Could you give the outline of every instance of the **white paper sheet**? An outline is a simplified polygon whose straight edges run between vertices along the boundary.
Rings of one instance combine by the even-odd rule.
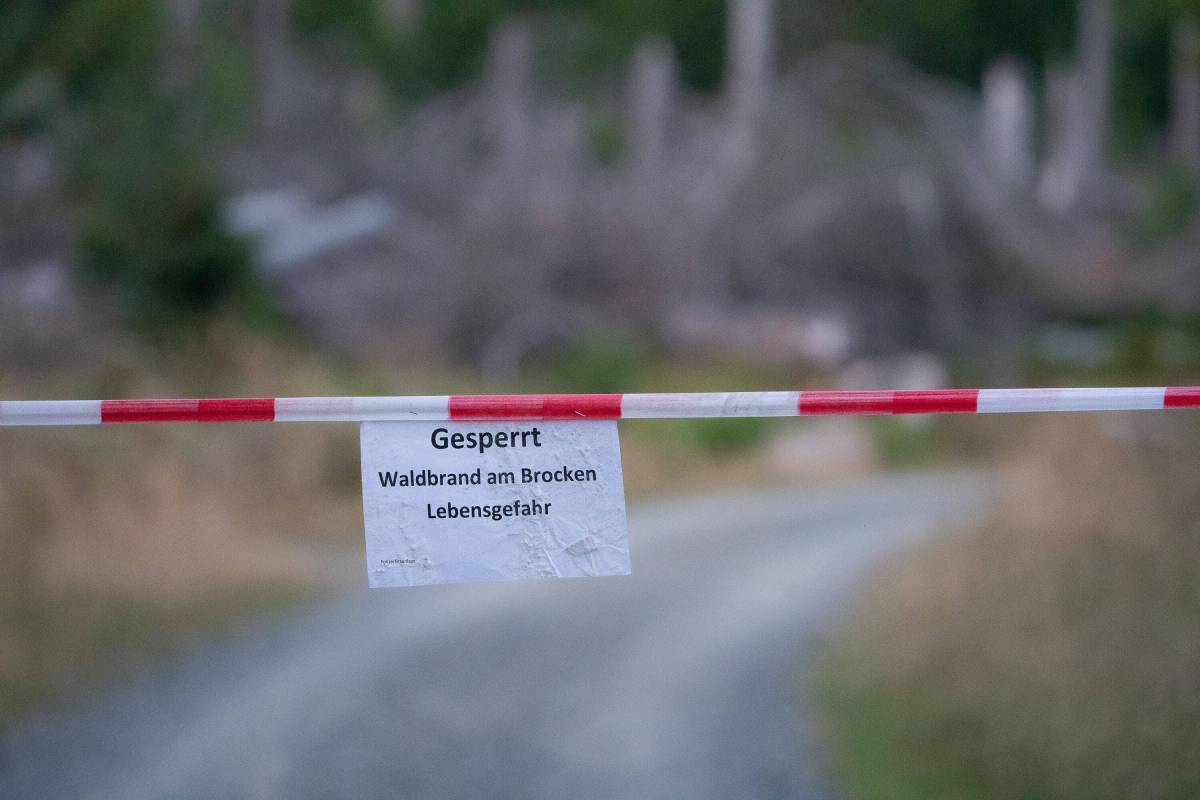
[[[393,587],[456,582],[630,574],[630,564],[618,434],[615,421],[529,422],[368,422],[361,425],[361,454],[368,579],[371,587]]]

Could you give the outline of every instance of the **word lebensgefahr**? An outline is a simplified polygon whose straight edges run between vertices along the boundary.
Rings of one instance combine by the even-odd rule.
[[[427,519],[464,519],[477,518],[488,519],[499,522],[507,518],[549,515],[553,503],[549,502],[514,500],[508,503],[470,504],[443,503],[436,508],[431,504],[426,504]]]

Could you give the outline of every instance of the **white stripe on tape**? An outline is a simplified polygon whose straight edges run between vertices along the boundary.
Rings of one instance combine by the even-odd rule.
[[[676,394],[625,394],[622,400],[621,418],[739,417],[774,416],[794,416],[798,415],[799,391],[783,392],[743,392]]]
[[[96,399],[67,401],[0,401],[0,425],[68,425],[101,424],[101,402]]]
[[[1152,410],[1163,409],[1165,389],[1161,387],[1095,389],[1089,388],[1032,389],[984,389],[979,391],[977,413],[1079,411],[1140,410]]]

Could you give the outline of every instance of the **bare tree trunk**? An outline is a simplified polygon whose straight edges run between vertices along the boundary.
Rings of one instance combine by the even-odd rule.
[[[533,36],[529,26],[521,19],[505,23],[493,32],[484,74],[483,129],[489,154],[481,179],[468,195],[467,214],[473,227],[480,230],[502,230],[524,217],[528,202],[532,139],[534,134],[532,80]]]
[[[1059,129],[1052,129],[1049,157],[1039,182],[1039,199],[1044,207],[1057,214],[1068,214],[1077,208],[1087,186],[1101,172],[1111,96],[1111,80],[1115,27],[1113,0],[1080,0],[1077,15],[1077,64],[1055,79],[1059,86],[1051,88],[1048,98],[1053,116],[1059,116]]]
[[[981,124],[981,136],[984,155],[993,174],[1010,189],[1021,190],[1027,187],[1034,168],[1033,141],[1034,115],[1032,95],[1026,72],[1018,63],[1009,59],[1001,59],[987,68],[983,82],[983,110]]]
[[[260,134],[268,135],[285,128],[290,117],[292,99],[296,94],[298,61],[292,50],[288,0],[258,0],[254,7],[253,31],[257,78],[258,127]]]
[[[457,267],[460,324],[474,330],[472,347],[492,362],[488,369],[498,370],[503,358],[495,354],[513,346],[505,341],[523,335],[523,329],[506,329],[507,321],[493,310],[497,307],[552,307],[545,278],[546,260],[537,257],[537,244],[543,237],[529,235],[536,227],[537,181],[545,175],[539,149],[554,138],[538,127],[546,122],[546,114],[539,115],[534,94],[534,35],[527,19],[517,18],[504,22],[491,33],[482,85],[482,132],[487,153],[478,173],[469,177],[461,209],[466,256]]]
[[[960,279],[946,240],[944,218],[936,184],[927,173],[914,169],[901,175],[897,184],[897,195],[906,219],[914,263],[925,287],[933,318],[930,327],[944,349],[964,348],[968,345],[965,339],[969,332],[964,315],[966,305]]]
[[[1194,172],[1200,171],[1200,35],[1195,17],[1187,16],[1180,20],[1176,27],[1173,45],[1173,66],[1172,71],[1169,141],[1172,157],[1183,167]]]
[[[525,164],[531,128],[532,33],[527,25],[519,21],[512,21],[501,26],[494,36],[488,61],[487,88],[487,133],[494,148],[494,157],[503,172],[518,172]]]
[[[1111,84],[1115,39],[1115,17],[1113,0],[1081,0],[1079,8],[1080,22],[1080,70],[1081,88],[1090,123],[1088,141],[1095,157],[1099,157],[1105,138],[1105,130],[1109,112],[1111,93]]]
[[[1054,64],[1047,67],[1045,79],[1045,112],[1047,123],[1047,155],[1038,182],[1038,199],[1043,208],[1062,214],[1073,205],[1074,177],[1079,168],[1077,163],[1081,152],[1074,142],[1074,135],[1081,113],[1081,96],[1078,90],[1076,70],[1068,64]]]
[[[640,44],[634,56],[629,88],[632,110],[630,133],[632,182],[639,204],[653,209],[662,193],[666,172],[666,161],[668,146],[668,128],[674,107],[676,71],[673,52],[669,43],[659,40],[651,40]]]
[[[753,167],[756,159],[758,134],[773,79],[773,0],[727,0],[728,29],[725,84],[726,122],[720,131],[713,158],[708,170],[691,188],[691,230],[684,232],[674,249],[677,254],[676,275],[670,278],[673,285],[682,287],[683,292],[713,303],[718,302],[728,283],[724,265],[713,260],[710,244],[718,226]]]
[[[727,87],[731,126],[730,145],[738,162],[753,160],[755,134],[769,95],[774,54],[773,37],[773,0],[730,0],[728,7]]]
[[[164,48],[164,75],[167,84],[176,88],[182,88],[193,82],[199,70],[201,42],[201,26],[203,11],[203,0],[172,0],[168,5],[168,46]]]

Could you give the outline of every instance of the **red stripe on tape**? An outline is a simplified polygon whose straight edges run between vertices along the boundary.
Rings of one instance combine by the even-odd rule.
[[[895,391],[893,402],[893,413],[900,414],[945,413],[976,413],[978,403],[978,390],[933,390],[931,391]]]
[[[894,393],[889,391],[801,391],[798,412],[802,415],[846,414],[886,414],[892,412]]]
[[[274,420],[274,400],[270,398],[197,399],[106,400],[101,402],[101,423],[176,422],[261,422]]]
[[[577,394],[573,395],[507,395],[451,396],[449,400],[449,415],[452,420],[534,419],[616,419],[620,417],[621,394]]]
[[[1183,408],[1200,407],[1200,387],[1167,387],[1164,394],[1164,408]]]
[[[199,401],[192,399],[172,399],[168,400],[105,400],[101,402],[101,423],[168,422],[188,422],[197,420],[199,411]]]
[[[199,400],[198,420],[202,422],[268,422],[275,420],[275,402],[273,398],[228,398],[228,399]]]
[[[539,395],[481,395],[477,396],[450,396],[448,406],[450,420],[525,419],[538,419],[542,418],[543,397]]]
[[[622,394],[576,394],[572,395],[546,395],[543,413],[545,419],[620,419]]]

